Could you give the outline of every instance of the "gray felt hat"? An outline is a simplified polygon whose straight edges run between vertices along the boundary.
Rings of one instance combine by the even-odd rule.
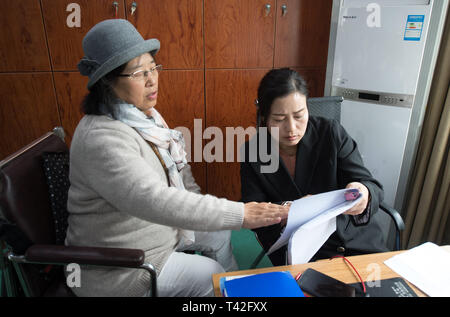
[[[105,20],[97,24],[88,31],[83,40],[82,44],[85,55],[78,64],[78,68],[81,74],[89,77],[88,87],[89,89],[101,78],[116,68],[147,52],[154,54],[160,50],[160,40],[154,39],[144,40],[140,34],[136,29],[129,21],[122,19],[112,19],[110,20]]]

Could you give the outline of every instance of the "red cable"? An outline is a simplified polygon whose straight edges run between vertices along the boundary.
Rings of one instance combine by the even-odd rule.
[[[296,281],[298,281],[298,280],[302,274],[301,271],[295,278]],[[306,297],[311,297],[306,294],[303,295]]]
[[[365,293],[366,295],[366,289],[365,284],[362,279],[359,273],[349,260],[343,256],[337,255],[329,259],[337,258],[341,258],[345,260],[344,261],[350,265],[356,273],[359,278],[360,281],[362,285],[364,295]]]

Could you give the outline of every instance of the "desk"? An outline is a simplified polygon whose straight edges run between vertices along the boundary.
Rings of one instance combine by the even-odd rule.
[[[219,281],[221,277],[230,276],[254,274],[278,271],[289,271],[295,278],[300,272],[304,272],[308,268],[312,268],[346,283],[355,283],[360,282],[357,276],[349,265],[341,258],[335,258],[333,259],[327,259],[309,263],[303,264],[256,269],[222,273],[213,275],[213,281],[215,296],[221,297]],[[379,268],[378,272],[381,280],[400,276],[384,264],[384,261],[397,254],[405,251],[395,251],[393,252],[379,253],[347,257],[347,258],[358,271],[364,281],[373,279],[375,273]],[[407,282],[418,296],[427,296],[419,290],[413,285]],[[443,248],[450,253],[450,246],[444,246]]]

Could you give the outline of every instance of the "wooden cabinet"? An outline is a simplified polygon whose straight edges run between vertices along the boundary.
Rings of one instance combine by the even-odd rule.
[[[206,166],[205,161],[195,162],[194,152],[196,139],[200,142],[199,146],[203,146],[202,134],[205,123],[204,84],[204,72],[201,70],[165,70],[160,75],[158,89],[158,102],[156,108],[164,118],[170,128],[184,127],[190,130],[189,135],[185,135],[186,146],[189,153],[191,165],[194,177],[204,193],[207,192]],[[194,119],[197,119],[197,125],[201,128],[194,132]]]
[[[173,0],[169,1],[151,0],[125,0],[126,8],[126,17],[138,30],[144,39],[155,38],[160,39],[161,47],[156,57],[157,63],[162,64],[164,69],[160,76],[158,102],[156,108],[163,116],[171,128],[185,127],[190,130],[191,140],[186,140],[192,151],[194,147],[194,118],[198,119],[204,128],[205,121],[204,82],[203,27],[203,0]],[[193,156],[191,164],[194,176],[202,191],[206,194],[207,180],[205,162],[194,162]]]
[[[41,8],[38,0],[17,0],[13,1],[1,1],[0,26],[0,72],[35,71],[50,71],[49,53],[46,46],[45,31],[41,16]]]
[[[323,96],[327,60],[329,33],[331,17],[332,1],[326,0],[205,0],[205,69],[206,109],[207,127],[219,127],[226,138],[226,127],[240,127],[244,129],[256,126],[256,110],[254,103],[259,82],[266,72],[273,68],[290,67],[299,72],[307,81],[311,97]],[[208,193],[235,200],[240,199],[239,162],[227,162],[207,163]],[[239,146],[234,147],[235,154]],[[223,152],[227,151],[224,145]]]
[[[156,58],[159,63],[163,64],[165,69],[203,69],[202,0],[174,0],[170,1],[148,0],[127,1],[99,0],[94,1],[84,0],[75,2],[79,7],[81,18],[80,27],[69,27],[67,23],[68,18],[71,13],[68,7],[74,1],[68,0],[42,0],[43,15],[47,32],[48,44],[54,72],[58,102],[62,114],[62,123],[67,135],[67,140],[69,144],[76,126],[82,115],[79,110],[82,99],[88,92],[86,88],[87,78],[80,75],[77,69],[78,62],[84,55],[81,43],[83,38],[90,28],[102,20],[116,18],[127,18],[139,31],[144,38],[158,38],[162,43],[161,49]],[[171,103],[178,104],[185,104],[186,96],[182,93],[175,94],[179,99]],[[171,101],[176,97],[172,96]]]
[[[251,132],[251,130],[244,131],[249,127],[256,127],[256,108],[254,101],[257,96],[257,89],[259,82],[269,69],[249,70],[242,70],[234,69],[232,70],[206,70],[206,116],[208,120],[207,126],[220,128],[223,140],[222,155],[217,156],[220,161],[213,162],[207,164],[208,186],[208,193],[221,197],[225,197],[229,199],[236,200],[240,200],[240,174],[239,169],[240,165],[237,154],[242,144],[242,140],[248,140],[248,136],[240,141],[235,135],[239,134],[242,135],[246,132]],[[214,138],[219,137],[221,135],[213,137],[205,142],[214,142]],[[207,146],[205,146],[207,154],[211,152]],[[231,158],[232,162],[227,162],[227,156]],[[242,128],[241,132],[237,132],[237,128]],[[230,149],[235,154],[230,156]],[[231,145],[227,149],[227,144]]]
[[[67,144],[70,145],[74,131],[78,123],[82,116],[81,107],[81,103],[84,97],[88,93],[87,88],[88,78],[81,75],[78,71],[77,64],[84,55],[82,45],[82,41],[89,29],[99,22],[106,19],[121,18],[125,18],[125,4],[123,0],[98,0],[94,1],[86,0],[80,0],[76,1],[68,0],[41,0],[43,17],[46,30],[48,49],[50,54],[54,80],[54,89],[56,93],[57,101],[61,120],[61,124],[65,131]],[[72,25],[75,21],[77,12],[79,15],[79,25]],[[77,5],[76,9],[73,5]]]
[[[1,98],[0,115],[0,160],[13,153],[60,124],[59,116],[53,86],[52,74],[49,72],[41,72],[39,73],[30,73],[0,74],[0,94]]]
[[[66,136],[65,139],[67,144],[70,146],[74,131],[83,114],[81,110],[81,104],[87,92],[86,87],[89,79],[78,72],[55,72],[54,75],[56,96],[58,104],[62,127],[64,128]]]
[[[249,68],[262,67],[271,68],[273,65],[274,33],[275,19],[274,21],[275,0],[205,0],[205,50],[206,68]]]
[[[191,158],[194,175],[204,192],[236,200],[240,198],[239,164],[237,154],[240,145],[235,135],[232,149],[226,149],[227,127],[232,129],[254,127],[256,123],[256,110],[254,103],[259,82],[266,72],[275,67],[290,67],[296,69],[309,82],[310,96],[323,96],[332,0],[82,0],[17,0],[4,2],[0,15],[0,44],[2,48],[0,55],[0,92],[2,97],[0,107],[0,159],[28,143],[33,139],[59,125],[64,127],[69,146],[76,127],[83,114],[80,109],[82,100],[87,93],[87,78],[79,74],[77,64],[83,56],[82,39],[91,27],[102,20],[116,18],[128,19],[146,39],[159,38],[162,50],[156,55],[157,62],[163,64],[165,70],[160,74],[159,93],[157,108],[171,128],[184,127],[190,131]],[[210,163],[205,160],[213,140],[204,136],[206,128],[219,128],[223,137],[222,160]],[[79,13],[79,25],[72,25],[74,17],[76,9]],[[232,150],[233,162],[226,161]],[[200,145],[200,153],[195,153],[193,148]]]
[[[325,87],[326,71],[326,67],[309,69],[307,68],[301,68],[293,67],[292,69],[296,70],[302,77],[306,80],[309,92],[309,97],[319,97],[323,96],[323,94]]]
[[[285,67],[313,67],[326,68],[328,51],[332,4],[332,0],[278,0],[276,17],[277,21],[276,30],[276,45],[274,63],[274,68]]]
[[[206,68],[239,68],[322,67],[326,66],[332,5],[332,1],[328,0],[205,0],[205,46]]]
[[[122,18],[128,19],[139,31],[145,39],[158,38],[161,42],[161,52],[158,56],[158,62],[163,64],[166,69],[203,69],[203,27],[202,23],[203,5],[203,0],[173,0],[169,1],[151,0],[95,0],[81,0],[75,2],[71,0],[42,0],[42,4],[49,48],[52,59],[53,70],[77,70],[76,65],[83,56],[82,39],[89,29],[97,23],[105,19]],[[80,27],[68,27],[67,20],[71,12],[66,10],[71,3],[78,3],[81,16],[81,22]]]
[[[157,57],[157,62],[163,64],[165,69],[203,69],[203,0],[173,0],[169,1],[153,0],[126,0],[126,11],[128,20],[133,23],[145,39],[154,38],[158,38],[161,43],[161,49]],[[135,8],[132,15],[133,4]]]
[[[42,4],[42,9],[47,35],[48,44],[51,57],[53,70],[58,71],[71,70],[78,71],[77,64],[84,55],[81,43],[84,36],[94,25],[103,20],[117,17],[121,18],[125,17],[124,3],[123,0],[114,1],[112,0],[79,0],[75,1],[69,0],[41,0]],[[68,6],[73,3],[79,6],[79,14],[80,22],[79,27],[76,26],[70,27],[66,20],[71,20],[71,13],[75,14],[75,10]]]
[[[310,97],[318,97],[323,96],[325,82],[332,6],[332,1],[328,0],[279,0],[277,3],[277,14],[276,41],[274,57],[274,68],[289,67],[294,69],[302,75],[308,83],[309,93]]]

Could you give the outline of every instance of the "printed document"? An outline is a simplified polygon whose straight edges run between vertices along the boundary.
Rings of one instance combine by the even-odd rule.
[[[288,243],[288,258],[289,264],[299,264],[308,262],[330,236],[336,229],[336,217],[359,203],[362,198],[362,193],[354,200],[346,200],[345,194],[350,190],[344,189],[319,194],[296,200],[292,203],[289,212],[286,226],[280,237],[272,246],[267,253],[270,254]]]

